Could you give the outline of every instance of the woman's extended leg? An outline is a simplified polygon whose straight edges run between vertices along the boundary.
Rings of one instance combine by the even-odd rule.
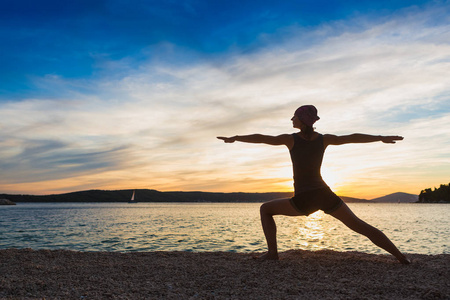
[[[277,231],[275,222],[273,218],[274,214],[275,215],[298,216],[303,215],[295,209],[291,204],[289,199],[282,199],[278,200],[275,200],[262,204],[260,210],[261,221],[263,229],[267,243],[268,248],[268,252],[259,258],[273,260],[277,260],[278,256],[276,234]]]
[[[390,253],[396,257],[401,263],[406,264],[411,263],[397,248],[389,239],[386,235],[376,228],[368,224],[360,219],[352,212],[348,206],[344,203],[335,211],[330,214],[342,222],[348,227],[356,232],[361,234],[369,238],[374,244]]]

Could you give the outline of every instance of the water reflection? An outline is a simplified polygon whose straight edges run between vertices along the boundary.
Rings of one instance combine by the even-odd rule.
[[[304,248],[316,250],[325,248],[323,243],[324,235],[324,224],[322,220],[325,214],[321,211],[317,211],[306,218],[304,223],[297,227],[297,233],[298,237],[296,239],[297,243]]]
[[[86,251],[212,251],[261,252],[267,249],[259,217],[259,203],[215,203],[191,204],[147,203],[130,205],[118,203],[89,204],[85,203],[75,204],[40,203],[32,204],[19,203],[16,207],[0,208],[0,248],[61,248]],[[448,238],[450,231],[450,205],[426,204],[417,205],[413,204],[352,204],[351,208],[361,218],[384,232],[404,251],[426,254],[450,253],[450,245]],[[339,251],[359,251],[373,253],[385,253],[381,249],[375,246],[366,238],[348,229],[340,222],[329,215],[319,211],[307,217],[297,217],[275,216],[278,232],[277,236],[279,251],[294,249],[316,250],[321,249],[333,249]]]

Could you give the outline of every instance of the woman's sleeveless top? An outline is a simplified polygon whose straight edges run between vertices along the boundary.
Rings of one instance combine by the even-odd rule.
[[[293,134],[294,141],[294,145],[290,152],[290,154],[293,166],[293,173],[295,194],[305,191],[327,187],[321,176],[320,170],[324,153],[323,135],[321,134],[315,139],[310,141],[302,138],[295,133]]]

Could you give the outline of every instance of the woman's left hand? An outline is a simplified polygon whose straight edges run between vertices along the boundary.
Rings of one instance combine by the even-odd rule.
[[[405,139],[401,136],[382,136],[381,139],[382,142],[385,143],[396,143],[396,141],[399,141]]]

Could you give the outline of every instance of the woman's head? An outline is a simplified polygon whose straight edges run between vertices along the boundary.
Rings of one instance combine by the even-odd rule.
[[[299,120],[307,126],[310,127],[318,120],[320,119],[317,115],[317,109],[312,105],[303,105],[296,110],[294,114]]]

